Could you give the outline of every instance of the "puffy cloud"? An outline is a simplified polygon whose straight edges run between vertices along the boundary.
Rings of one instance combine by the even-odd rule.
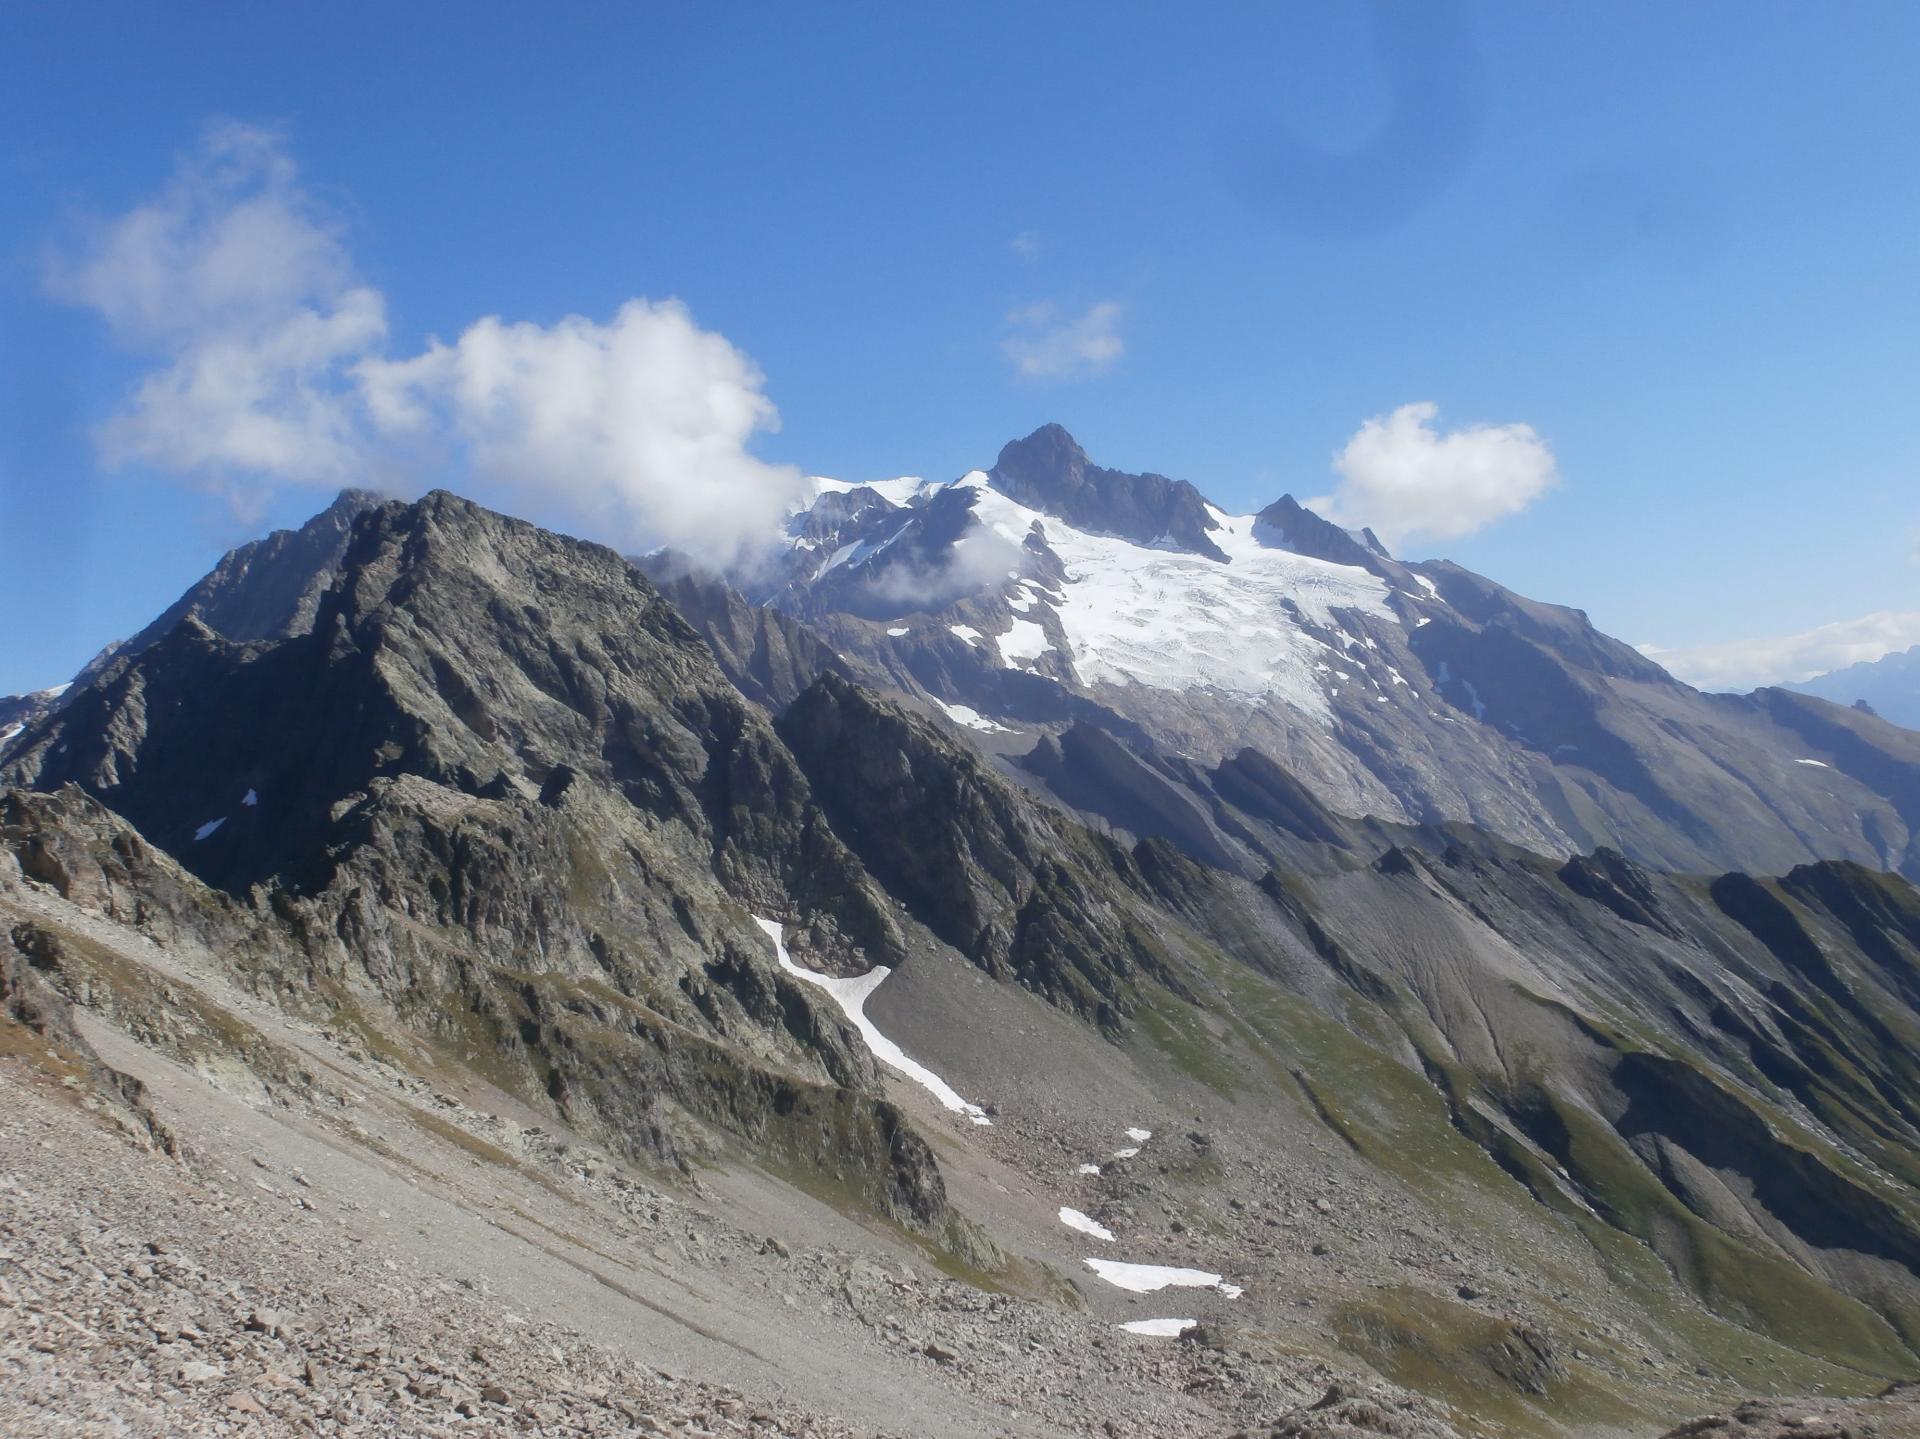
[[[755,363],[721,336],[698,328],[684,304],[633,299],[605,325],[574,315],[549,326],[481,318],[450,345],[435,340],[424,353],[407,360],[367,359],[356,370],[376,426],[387,434],[437,437],[459,448],[480,487],[561,511],[594,533],[627,545],[666,543],[713,564],[734,564],[772,535],[806,488],[798,468],[765,464],[746,449],[757,430],[777,428],[778,417]]]
[[[1638,648],[1681,680],[1705,690],[1743,692],[1760,686],[1802,682],[1855,663],[1870,662],[1920,643],[1920,611],[1883,611],[1835,622],[1790,635],[1748,639],[1713,645],[1668,648],[1649,644]]]
[[[1555,459],[1549,446],[1528,424],[1473,425],[1442,433],[1435,425],[1439,409],[1433,402],[1415,402],[1367,420],[1334,458],[1333,466],[1340,479],[1332,493],[1309,501],[1308,506],[1349,528],[1370,527],[1390,545],[1414,538],[1450,539],[1468,535],[1527,507],[1557,482]]]
[[[1118,330],[1124,309],[1118,301],[1097,301],[1075,314],[1047,300],[1014,310],[1006,317],[1011,333],[1002,341],[1002,350],[1019,376],[1030,379],[1080,379],[1104,373],[1125,353],[1125,343]]]
[[[803,486],[799,470],[756,459],[748,444],[779,421],[757,366],[722,336],[700,328],[680,302],[631,300],[604,324],[573,315],[549,326],[480,318],[450,344],[434,341],[412,358],[389,354],[384,297],[358,279],[338,221],[305,190],[279,136],[250,126],[214,125],[155,199],[95,228],[78,255],[50,265],[49,289],[100,314],[124,347],[155,362],[98,436],[107,461],[167,471],[242,502],[262,488],[292,484],[445,483],[629,549],[672,543],[707,564],[736,564],[769,539]]]
[[[172,177],[156,198],[92,229],[77,255],[52,262],[48,282],[55,295],[99,312],[123,346],[156,362],[99,437],[110,463],[144,463],[193,477],[210,488],[240,492],[255,484],[338,484],[354,477],[364,460],[346,368],[385,339],[385,309],[381,294],[358,281],[335,221],[305,193],[277,135],[230,122],[209,127],[198,150],[180,159]]]

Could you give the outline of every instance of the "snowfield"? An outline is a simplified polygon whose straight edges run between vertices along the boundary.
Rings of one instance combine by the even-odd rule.
[[[1254,517],[1210,512],[1220,528],[1210,534],[1230,562],[1089,533],[1009,499],[991,488],[984,472],[975,471],[955,483],[975,489],[976,521],[1017,545],[1037,526],[1065,569],[1065,584],[1056,606],[1080,679],[1087,684],[1143,685],[1165,690],[1212,689],[1251,699],[1274,697],[1325,720],[1332,714],[1314,667],[1325,647],[1299,621],[1338,630],[1345,611],[1393,620],[1383,580],[1358,567],[1338,565],[1267,546],[1256,537]],[[1017,640],[1011,653],[1003,638],[1000,651],[1011,661],[1031,648]]]

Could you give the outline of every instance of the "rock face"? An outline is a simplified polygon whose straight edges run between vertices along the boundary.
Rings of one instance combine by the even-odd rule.
[[[878,879],[938,936],[997,978],[1013,979],[1110,1029],[1137,1003],[1136,976],[1172,979],[1149,930],[1130,920],[1124,897],[1132,866],[1124,853],[1036,806],[927,723],[883,702],[840,677],[829,673],[802,694],[780,719],[779,730],[811,777],[824,807]]]
[[[1155,474],[1136,475],[1095,466],[1068,431],[1055,423],[1003,447],[989,475],[996,488],[1013,499],[1087,529],[1118,535],[1142,544],[1170,543],[1224,562],[1226,558],[1207,533],[1217,528],[1200,493],[1190,483]]]
[[[438,494],[359,510],[310,612],[275,601],[276,634],[234,637],[216,584],[165,633],[112,658],[0,758],[0,914],[9,915],[1,1023],[97,1051],[97,1085],[132,1051],[318,1104],[331,1080],[290,1026],[345,1034],[391,1067],[474,1080],[608,1153],[686,1181],[738,1164],[779,1175],[962,1273],[1058,1306],[1120,1303],[1077,1253],[1021,1259],[1071,1211],[1113,1234],[1114,1253],[1213,1277],[1201,1325],[1165,1369],[1192,1393],[1235,1396],[1213,1430],[1185,1410],[1152,1432],[1260,1431],[1445,1433],[1442,1413],[1406,1396],[1352,1388],[1319,1405],[1298,1367],[1258,1405],[1250,1372],[1298,1363],[1301,1332],[1429,1399],[1570,1425],[1595,1393],[1664,1421],[1720,1403],[1659,1366],[1723,1373],[1762,1350],[1788,1383],[1920,1370],[1920,892],[1847,854],[1865,831],[1797,830],[1834,853],[1757,873],[1674,874],[1647,855],[1680,834],[1701,854],[1737,840],[1671,803],[1623,846],[1538,854],[1428,805],[1419,816],[1355,816],[1326,801],[1308,749],[1183,754],[1166,740],[1169,710],[1113,687],[980,661],[984,640],[1066,638],[1072,581],[1046,538],[1025,547],[1021,583],[906,627],[827,612],[825,633],[866,637],[844,655],[809,623],[687,573],[656,584],[619,556]],[[1266,574],[1319,577],[1344,596],[1391,590],[1384,613],[1299,621],[1388,665],[1510,654],[1471,694],[1489,713],[1578,701],[1621,785],[1589,768],[1560,819],[1622,807],[1655,748],[1624,737],[1661,712],[1672,735],[1719,716],[1691,753],[1793,733],[1865,792],[1899,796],[1907,761],[1886,725],[1785,691],[1714,706],[1586,625],[1444,566],[1402,567],[1370,542],[1276,506],[1259,523],[1303,547]],[[990,1299],[974,1346],[897,1312],[899,1285],[878,1270],[836,1291],[880,1349],[978,1386],[995,1364]],[[834,513],[916,544],[982,502],[978,480],[919,505],[842,491]],[[975,1127],[882,1068],[860,1024],[992,1105]],[[1008,754],[932,712],[983,673],[1006,721],[1044,712]],[[190,952],[287,1029],[266,1038],[194,999],[166,964]],[[228,572],[259,595],[307,595],[313,550],[291,545]],[[1662,794],[1722,795],[1679,760],[1645,777]],[[1228,517],[1202,535],[1255,568],[1257,536]],[[1488,765],[1513,758],[1462,718],[1428,720],[1434,736],[1458,728]],[[897,972],[849,1009],[818,981],[868,975]],[[1894,847],[1907,843],[1893,799],[1856,817]],[[780,963],[757,919],[779,922],[802,976]],[[1312,721],[1345,743],[1363,708]],[[1221,565],[1173,536],[1173,564]],[[142,1096],[122,1088],[126,1128],[139,1130]],[[1065,452],[1047,435],[1020,464]]]
[[[231,550],[218,565],[134,637],[108,645],[67,685],[29,695],[0,696],[0,753],[13,733],[53,712],[73,688],[84,688],[116,658],[138,654],[192,616],[229,639],[250,641],[304,633],[311,627],[320,599],[337,573],[355,516],[379,503],[379,497],[368,490],[344,489],[329,506],[296,530],[280,530]]]
[[[227,638],[241,642],[279,638],[307,632],[312,626],[321,601],[341,563],[357,516],[383,502],[373,491],[349,488],[299,529],[277,531],[231,550],[212,570],[135,637],[113,648],[81,674],[83,682],[115,656],[136,654],[166,635],[190,615]]]

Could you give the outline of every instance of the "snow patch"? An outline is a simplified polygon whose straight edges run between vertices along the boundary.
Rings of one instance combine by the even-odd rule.
[[[968,706],[948,703],[935,698],[935,702],[955,723],[984,732],[1010,732],[1007,727],[986,718]]]
[[[865,548],[864,542],[854,541],[843,544],[836,549],[826,563],[816,574],[817,579],[845,563]]]
[[[1462,676],[1460,682],[1465,689],[1477,721],[1485,721],[1486,710],[1476,687],[1471,681]]]
[[[1475,686],[1463,676],[1454,676],[1447,661],[1440,660],[1436,683],[1443,685],[1456,680],[1465,690],[1476,720],[1485,722],[1485,707]]]
[[[4,731],[0,731],[0,747],[4,747],[23,731],[25,727],[24,723],[16,723]]]
[[[1794,761],[1796,764],[1824,768],[1830,768],[1831,766],[1825,762],[1810,758],[1799,758]]]
[[[1082,1163],[1077,1168],[1076,1173],[1082,1175],[1098,1176],[1102,1171],[1100,1165],[1092,1163]]]
[[[1189,1329],[1197,1327],[1199,1321],[1189,1318],[1155,1318],[1124,1322],[1118,1326],[1122,1330],[1133,1334],[1151,1337],[1177,1337]]]
[[[1230,1298],[1237,1297],[1243,1292],[1239,1287],[1225,1283],[1221,1275],[1193,1269],[1122,1262],[1088,1258],[1082,1262],[1106,1282],[1135,1293],[1152,1293],[1168,1287],[1191,1288],[1213,1288]]]
[[[194,834],[194,842],[203,841],[219,830],[226,821],[224,816],[199,825]]]
[[[1063,1205],[1058,1212],[1059,1221],[1069,1228],[1107,1242],[1112,1242],[1115,1237],[1111,1231],[1081,1211]]]
[[[1142,1144],[1152,1137],[1152,1130],[1136,1127],[1130,1127],[1125,1132],[1128,1138]]]
[[[1139,1146],[1127,1146],[1113,1152],[1112,1159],[1129,1159],[1136,1156],[1141,1152]]]
[[[258,797],[255,789],[249,788],[241,801],[242,807],[256,807],[258,804]]]
[[[997,640],[999,650],[1008,667],[1022,669],[1030,668],[1033,662],[1053,647],[1043,627],[1035,621],[1016,619],[1011,622],[1009,630]]]
[[[974,627],[962,624],[956,624],[948,626],[951,633],[970,645],[977,646],[984,637],[983,633]]]
[[[783,925],[754,915],[754,921],[773,942],[780,968],[805,982],[825,990],[857,1028],[878,1060],[932,1093],[945,1109],[967,1115],[975,1125],[988,1126],[992,1122],[980,1106],[967,1102],[940,1077],[907,1056],[899,1046],[880,1032],[864,1012],[865,1001],[892,972],[888,966],[876,965],[860,977],[846,978],[821,974],[801,968],[792,961],[785,946]]]
[[[886,632],[889,637],[899,637],[907,635],[910,631],[909,627],[905,626],[889,627]]]

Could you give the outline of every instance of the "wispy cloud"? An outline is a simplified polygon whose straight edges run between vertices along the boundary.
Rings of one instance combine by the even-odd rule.
[[[1016,256],[1024,260],[1031,260],[1037,257],[1044,247],[1043,239],[1036,231],[1024,230],[1015,235],[1010,242],[1010,247]]]
[[[1704,690],[1744,692],[1760,686],[1802,682],[1855,663],[1870,662],[1920,643],[1920,611],[1881,611],[1787,635],[1753,638],[1711,645],[1674,647],[1645,644],[1638,648],[1681,680]]]
[[[1010,333],[1003,340],[1001,349],[1019,376],[1030,379],[1059,380],[1088,378],[1105,372],[1124,355],[1126,347],[1119,330],[1124,308],[1118,301],[1104,299],[1076,312],[1064,309],[1053,301],[1043,301],[1016,309],[1005,318]]]
[[[54,295],[99,312],[123,347],[154,362],[98,438],[110,464],[150,464],[231,493],[262,484],[339,484],[358,473],[365,461],[347,370],[387,336],[384,297],[357,277],[337,222],[302,189],[294,163],[274,133],[228,122],[211,126],[156,197],[92,229],[77,253],[52,259],[47,280]]]
[[[630,549],[670,543],[712,563],[733,563],[770,538],[804,481],[794,467],[769,465],[749,452],[751,440],[779,424],[757,365],[721,335],[701,329],[679,301],[630,300],[605,322],[572,315],[548,327],[487,317],[412,357],[389,353],[385,296],[358,277],[339,221],[305,189],[281,136],[230,122],[211,127],[154,199],[95,227],[78,252],[50,263],[48,285],[55,295],[98,312],[121,344],[153,364],[98,436],[105,460],[171,474],[241,503],[274,486],[450,482]]]
[[[1333,467],[1340,479],[1332,493],[1307,501],[1310,508],[1347,527],[1371,526],[1389,545],[1416,538],[1461,538],[1526,508],[1559,481],[1552,448],[1528,424],[1475,424],[1444,432],[1437,427],[1438,406],[1431,402],[1416,402],[1368,419],[1334,458]]]

